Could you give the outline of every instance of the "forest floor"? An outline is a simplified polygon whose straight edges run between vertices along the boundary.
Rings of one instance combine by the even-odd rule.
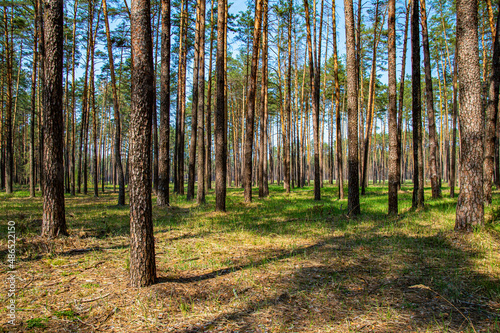
[[[244,204],[242,189],[228,188],[227,213],[214,213],[214,191],[210,191],[204,207],[185,200],[185,196],[172,196],[170,208],[157,208],[153,196],[153,208],[158,282],[150,287],[138,289],[128,286],[129,246],[129,206],[116,207],[117,194],[109,187],[95,199],[92,194],[66,197],[66,214],[70,236],[48,241],[40,237],[42,202],[40,196],[30,200],[27,188],[19,189],[12,195],[0,194],[0,281],[7,281],[7,221],[15,221],[17,237],[16,327],[8,325],[6,284],[0,295],[0,323],[2,332],[283,332],[500,332],[500,191],[494,191],[494,205],[486,208],[487,224],[480,230],[464,235],[453,232],[456,199],[450,199],[448,188],[443,189],[444,199],[430,200],[430,189],[426,188],[426,206],[417,212],[411,209],[412,187],[404,185],[399,195],[400,216],[393,218],[387,216],[387,186],[369,186],[366,196],[361,196],[361,215],[353,219],[346,215],[347,199],[338,200],[338,189],[325,183],[321,201],[314,201],[312,185],[286,194],[280,186],[272,185],[270,197],[260,200],[254,187],[254,203]]]

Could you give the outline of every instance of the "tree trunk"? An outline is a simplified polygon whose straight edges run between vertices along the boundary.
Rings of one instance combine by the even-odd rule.
[[[12,125],[12,98],[13,100],[12,91],[12,57],[13,49],[9,40],[9,31],[7,13],[7,5],[4,4],[4,25],[5,37],[4,44],[6,72],[6,87],[7,85],[5,101],[5,128],[6,135],[5,166],[5,189],[8,194],[13,192],[13,179],[14,175],[13,173],[14,165]],[[11,15],[15,15],[12,12]]]
[[[199,0],[199,9],[200,13],[199,17],[200,21],[199,28],[199,44],[198,89],[198,103],[197,107],[198,117],[198,127],[197,131],[198,139],[198,148],[197,161],[198,165],[197,176],[198,180],[197,197],[197,203],[200,204],[205,203],[205,189],[204,185],[205,177],[205,153],[204,130],[204,118],[205,96],[205,64],[204,60],[205,56],[205,28],[206,6],[206,0]]]
[[[215,189],[216,201],[215,210],[221,212],[226,212],[226,207],[225,203],[226,199],[227,153],[227,146],[226,125],[227,119],[225,106],[224,89],[225,84],[224,61],[225,49],[224,36],[228,27],[225,24],[225,17],[227,13],[225,4],[226,0],[218,0],[217,29],[217,50],[216,61],[217,89],[215,119],[215,166],[216,170]]]
[[[153,231],[151,194],[151,168],[152,114],[154,107],[154,78],[151,31],[150,14],[150,2],[146,0],[132,0],[131,7],[131,31],[132,51],[134,55],[132,75],[130,130],[130,138],[131,142],[130,149],[130,225],[131,234],[130,249],[130,284],[134,287],[141,287],[153,284],[156,279],[155,250]]]
[[[397,135],[397,99],[396,76],[396,29],[395,6],[395,0],[389,0],[388,33],[388,64],[389,96],[388,116],[389,118],[389,182],[388,205],[388,210],[389,214],[398,215],[398,184],[399,182],[397,168],[398,170],[397,157],[398,144]]]
[[[340,105],[340,90],[337,47],[336,26],[335,1],[332,4],[332,11],[333,43],[334,74],[335,86],[335,97],[336,119],[336,151],[337,171],[337,175],[339,190],[339,199],[344,199],[343,178],[343,165],[342,142],[342,137],[341,132],[342,126],[341,122]]]
[[[352,0],[344,0],[346,35],[346,43],[347,63],[346,67],[347,81],[348,137],[348,147],[349,151],[348,162],[349,171],[348,192],[348,216],[360,214],[359,189],[359,179],[358,168],[359,164],[358,157],[358,82],[356,75],[356,61],[355,38],[354,22],[353,5]]]
[[[44,157],[43,161],[44,179],[42,236],[52,238],[61,235],[68,235],[67,230],[65,216],[64,189],[63,150],[63,107],[62,103],[63,89],[62,79],[63,65],[63,0],[47,0],[42,3],[43,17],[43,37],[44,47],[42,56],[44,60],[44,93],[43,97],[44,111]]]
[[[210,44],[209,67],[209,72],[207,94],[207,103],[206,126],[206,138],[205,145],[206,149],[205,168],[206,192],[212,188],[211,174],[212,176],[212,163],[211,159],[212,153],[211,154],[212,144],[211,114],[212,106],[212,59],[213,53],[214,31],[215,24],[214,23],[214,0],[212,0],[211,11],[210,34]]]
[[[441,190],[439,184],[437,156],[437,137],[435,121],[435,117],[434,102],[432,82],[430,53],[429,46],[425,0],[420,0],[421,6],[421,16],[422,34],[424,54],[425,82],[426,91],[425,91],[428,116],[429,136],[429,168],[431,181],[432,197],[434,199],[441,197]]]
[[[496,126],[498,119],[499,88],[500,86],[500,28],[500,15],[497,15],[497,24],[496,34],[494,40],[493,54],[492,73],[490,78],[489,95],[486,112],[486,121],[484,161],[484,202],[489,205],[492,203],[492,183],[494,171],[494,162],[496,133]]]
[[[157,205],[162,206],[169,205],[169,191],[170,169],[170,154],[169,150],[170,138],[170,46],[170,37],[171,23],[170,19],[171,11],[171,5],[170,0],[162,0],[161,5],[162,24],[161,27],[161,54],[160,99],[159,158],[159,173],[157,199]]]
[[[423,207],[424,202],[423,183],[424,173],[423,162],[422,139],[421,106],[420,101],[421,97],[420,78],[420,43],[419,20],[419,1],[413,1],[412,4],[411,29],[412,51],[412,106],[413,128],[413,139],[414,173],[413,177],[414,187],[413,192],[412,207],[417,208]]]
[[[481,89],[478,42],[478,24],[477,13],[478,5],[477,0],[457,0],[457,37],[458,73],[460,85],[460,139],[461,147],[460,162],[461,166],[460,177],[460,192],[457,203],[455,230],[460,231],[472,231],[473,226],[478,226],[484,224],[483,181],[483,154],[484,120],[481,101]]]
[[[399,189],[401,188],[402,174],[402,144],[406,144],[402,140],[403,114],[404,100],[405,72],[406,65],[407,43],[408,26],[409,18],[410,7],[405,4],[406,9],[405,28],[404,33],[402,62],[400,83],[399,96],[399,103],[397,127],[397,166],[398,188]]]
[[[34,0],[34,37],[33,60],[32,78],[31,99],[30,138],[30,197],[34,198],[35,196],[36,171],[35,168],[35,124],[36,94],[37,71],[38,53],[38,8],[39,4],[38,0]]]
[[[260,138],[259,161],[259,170],[258,174],[259,178],[259,197],[264,197],[268,195],[269,191],[267,181],[267,134],[268,128],[267,124],[268,120],[268,2],[265,0],[263,4],[263,31],[262,54],[262,76],[260,113],[261,117],[260,122]]]
[[[246,109],[246,131],[244,155],[244,168],[243,172],[244,188],[244,194],[245,202],[250,203],[252,200],[252,155],[253,151],[254,129],[255,103],[257,72],[260,44],[260,37],[262,14],[262,0],[256,0],[255,19],[253,37],[252,58],[250,80],[248,90],[248,95]]]

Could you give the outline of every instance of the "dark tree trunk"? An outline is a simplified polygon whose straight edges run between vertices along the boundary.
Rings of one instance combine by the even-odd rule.
[[[12,130],[12,98],[13,100],[12,91],[12,53],[13,51],[10,45],[9,38],[9,31],[7,11],[7,6],[4,4],[4,24],[5,38],[4,42],[5,56],[6,85],[5,110],[5,126],[6,138],[5,145],[6,143],[5,158],[5,185],[6,193],[12,193],[13,191],[14,164]],[[11,15],[15,15],[12,12]]]
[[[453,198],[455,197],[456,171],[456,154],[457,146],[456,148],[457,131],[456,127],[458,108],[458,85],[457,60],[455,56],[454,62],[453,85],[453,110],[452,139],[451,163],[450,172],[450,178],[449,182],[450,186],[450,197]]]
[[[336,123],[336,149],[337,171],[337,175],[339,190],[339,199],[344,199],[343,178],[343,165],[342,144],[341,127],[340,98],[340,91],[339,76],[337,48],[336,27],[335,2],[332,2],[332,16],[333,38],[333,43],[334,51],[333,49],[334,67],[335,93]]]
[[[413,177],[414,187],[413,192],[412,207],[417,208],[423,207],[424,202],[423,183],[424,173],[423,166],[422,135],[421,112],[420,60],[420,43],[419,20],[419,1],[413,1],[412,4],[411,29],[412,49],[412,106],[413,128],[413,149],[414,173]]]
[[[261,117],[260,122],[260,138],[259,161],[259,197],[266,197],[269,193],[267,177],[267,155],[268,107],[268,1],[264,0],[263,7],[263,31],[262,54],[262,73],[261,96],[260,113]]]
[[[260,44],[260,36],[262,16],[262,0],[257,0],[256,5],[256,10],[253,37],[252,57],[251,70],[248,91],[246,110],[246,131],[244,155],[244,168],[243,172],[244,188],[244,194],[245,202],[252,202],[252,156],[253,152],[254,130],[255,103],[257,72]]]
[[[37,72],[38,52],[38,7],[39,3],[38,0],[34,0],[34,38],[32,78],[31,99],[30,138],[30,197],[35,197],[35,185],[36,181],[35,160],[35,124],[36,92]]]
[[[191,132],[189,152],[188,171],[188,182],[186,199],[191,200],[194,198],[195,172],[197,144],[198,114],[197,110],[198,102],[198,96],[199,92],[198,85],[199,81],[198,78],[200,58],[200,23],[201,19],[200,6],[200,0],[198,0],[196,12],[195,46],[194,49],[193,80],[192,97],[191,120]],[[204,122],[202,118],[200,122]]]
[[[360,214],[359,189],[359,174],[358,145],[358,82],[356,74],[356,61],[355,38],[354,22],[353,5],[352,0],[344,0],[346,28],[346,45],[347,63],[346,67],[347,81],[347,101],[348,123],[348,170],[349,174],[348,189],[348,216]]]
[[[458,73],[460,85],[460,141],[461,145],[460,164],[460,192],[457,203],[455,230],[460,231],[472,231],[473,226],[478,226],[484,224],[483,181],[483,149],[484,127],[484,115],[482,110],[478,39],[478,19],[477,15],[478,7],[477,0],[457,0],[456,4],[457,12],[457,39]]]
[[[425,0],[420,0],[421,4],[421,19],[424,55],[425,79],[425,85],[426,89],[425,93],[426,97],[426,103],[428,115],[429,137],[429,169],[431,181],[432,195],[434,199],[441,197],[441,191],[439,182],[437,156],[437,150],[438,146],[435,119],[434,103],[432,82],[430,53],[429,46]]]
[[[207,103],[206,126],[206,140],[205,144],[206,148],[205,169],[206,179],[206,184],[205,186],[207,191],[212,188],[212,181],[211,177],[212,173],[212,162],[211,158],[212,154],[212,133],[211,122],[212,100],[212,63],[214,35],[214,26],[215,28],[214,19],[214,0],[212,0],[211,12],[210,35],[210,44],[209,67],[209,72],[207,94]]]
[[[157,199],[157,206],[169,205],[170,152],[169,154],[170,134],[170,45],[170,34],[171,24],[170,19],[171,7],[170,0],[162,0],[161,5],[162,24],[161,29],[161,60],[160,93],[160,108],[159,163],[159,173]]]
[[[134,55],[132,75],[130,130],[130,168],[130,228],[131,232],[130,251],[130,284],[134,287],[141,287],[153,284],[156,279],[155,250],[153,231],[151,192],[151,158],[152,128],[152,114],[154,107],[154,77],[152,47],[150,12],[150,2],[146,0],[133,0],[131,4],[131,31],[132,51]]]
[[[72,116],[72,131],[71,135],[72,139],[71,156],[71,171],[70,169],[71,177],[71,194],[74,196],[76,193],[76,165],[75,161],[76,135],[75,107],[75,94],[76,90],[75,83],[75,70],[76,38],[76,27],[78,4],[78,0],[76,0],[74,5],[73,26],[73,33],[72,56],[72,104],[71,108]]]
[[[396,76],[396,29],[395,6],[395,0],[389,0],[388,33],[388,66],[389,100],[388,112],[389,122],[389,181],[388,204],[388,210],[389,214],[398,215],[398,192],[397,151],[398,142],[397,139],[397,99]]]
[[[51,238],[60,235],[67,235],[65,215],[64,190],[63,149],[63,107],[62,103],[63,89],[62,79],[63,65],[63,0],[43,1],[43,22],[42,26],[44,46],[44,52],[42,56],[44,60],[44,93],[43,97],[44,111],[44,157],[43,162],[44,178],[42,235]]]
[[[496,34],[494,39],[492,71],[489,87],[489,97],[486,112],[486,123],[484,161],[484,200],[487,205],[492,204],[492,182],[494,174],[494,162],[496,134],[496,126],[498,119],[499,88],[500,86],[500,15],[497,15]]]
[[[216,167],[215,192],[216,198],[215,211],[226,212],[226,195],[227,157],[227,146],[226,125],[227,119],[226,114],[224,92],[225,81],[224,64],[225,47],[224,38],[227,28],[225,24],[225,17],[227,13],[225,4],[226,0],[218,0],[217,39],[216,72],[217,91],[215,117],[215,169]]]
[[[284,126],[285,130],[283,134],[284,158],[284,188],[286,193],[290,193],[290,153],[291,133],[290,129],[291,125],[291,58],[292,53],[291,50],[291,28],[292,22],[293,4],[291,0],[289,0],[288,3],[288,38],[287,42],[288,52],[288,60],[286,80],[286,94],[285,105]]]
[[[406,60],[407,49],[407,45],[408,37],[407,39],[410,7],[406,4],[406,12],[405,25],[403,45],[403,50],[402,63],[400,83],[399,98],[398,122],[397,125],[397,166],[398,188],[399,189],[401,188],[402,174],[402,137],[403,117],[404,95]]]
[[[204,184],[205,178],[205,156],[204,133],[204,118],[205,96],[205,64],[204,60],[205,54],[205,29],[206,7],[206,0],[199,0],[199,9],[200,13],[199,18],[199,55],[198,78],[198,106],[196,104],[198,116],[198,127],[197,131],[198,139],[198,145],[197,162],[198,166],[197,175],[198,180],[197,197],[197,203],[200,204],[205,203],[205,188]]]

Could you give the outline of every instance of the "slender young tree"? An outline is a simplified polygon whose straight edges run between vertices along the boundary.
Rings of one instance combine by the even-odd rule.
[[[170,45],[170,34],[171,24],[170,17],[171,7],[170,0],[162,0],[161,5],[162,24],[161,27],[161,55],[160,100],[159,155],[159,175],[157,199],[157,205],[162,206],[169,205],[169,188],[170,166],[170,155],[169,151],[170,139]]]
[[[200,204],[205,203],[205,188],[204,184],[205,178],[205,162],[204,127],[205,88],[205,64],[204,60],[205,56],[205,30],[206,8],[206,0],[199,0],[199,9],[200,13],[199,17],[200,21],[199,26],[199,55],[198,78],[198,101],[197,110],[198,116],[197,133],[198,137],[197,141],[198,143],[197,162],[198,166],[197,175],[198,180],[197,197],[197,203]]]
[[[215,170],[216,168],[215,189],[216,201],[215,210],[221,212],[226,212],[226,189],[227,167],[227,147],[226,124],[227,119],[226,114],[224,93],[225,81],[224,61],[225,49],[225,45],[224,41],[227,28],[225,24],[225,17],[227,13],[225,4],[226,0],[219,0],[217,10],[217,44],[216,67],[216,77],[217,89],[215,119]]]
[[[343,178],[343,162],[341,126],[342,126],[342,122],[340,110],[340,90],[338,60],[337,43],[336,18],[335,5],[335,1],[332,1],[332,13],[333,45],[334,73],[335,87],[335,91],[336,127],[336,146],[337,168],[337,175],[339,190],[339,199],[344,199]]]
[[[262,16],[262,4],[263,0],[256,0],[255,20],[253,36],[252,59],[247,101],[246,109],[246,131],[244,155],[244,167],[243,171],[244,189],[244,194],[245,202],[252,202],[252,158],[253,152],[254,130],[255,103],[257,72],[260,44],[260,36]]]
[[[38,10],[39,0],[34,0],[34,32],[33,55],[33,64],[31,96],[30,139],[30,197],[35,197],[35,184],[36,180],[35,157],[35,124],[36,94],[37,73],[38,53]]]
[[[349,173],[348,188],[348,216],[360,214],[359,187],[359,174],[358,145],[358,84],[356,66],[355,34],[354,23],[353,4],[352,0],[344,0],[346,35],[346,51],[347,59],[346,63],[347,85],[347,101],[348,123],[348,169]]]
[[[441,197],[441,192],[439,180],[439,175],[437,153],[438,147],[436,127],[435,121],[434,100],[432,83],[431,66],[430,51],[428,33],[426,8],[425,4],[426,0],[420,0],[421,6],[421,20],[424,61],[425,81],[425,87],[426,105],[428,116],[429,138],[429,169],[431,181],[432,197],[434,199]]]
[[[134,55],[132,75],[131,100],[130,131],[130,226],[131,233],[130,250],[130,284],[135,287],[141,287],[154,284],[156,277],[155,252],[153,230],[151,193],[152,189],[151,166],[152,118],[154,95],[154,81],[150,2],[146,0],[131,0],[131,31],[132,51]]]
[[[395,4],[395,0],[389,0],[388,17],[388,66],[389,100],[388,112],[389,122],[389,180],[388,203],[388,210],[389,214],[398,215],[398,184],[399,182],[397,168],[397,148],[398,144],[397,137],[397,104],[396,71],[396,27]]]
[[[449,181],[450,191],[450,197],[453,198],[455,197],[456,169],[456,154],[457,146],[456,148],[457,131],[456,127],[457,123],[458,103],[458,84],[457,61],[457,56],[454,60],[453,85],[453,102],[452,111],[453,115],[452,124],[452,147],[451,156],[450,177]]]
[[[43,41],[44,45],[42,57],[44,61],[44,92],[43,96],[44,114],[44,138],[43,169],[44,180],[43,203],[42,235],[50,238],[68,234],[66,225],[65,214],[64,191],[63,148],[63,72],[63,0],[44,0],[42,4],[43,8]]]
[[[472,231],[473,226],[478,226],[484,224],[483,177],[483,154],[484,118],[482,109],[478,38],[478,0],[456,0],[457,16],[457,44],[458,66],[458,77],[460,84],[460,142],[461,146],[460,163],[461,167],[460,176],[460,192],[457,203],[455,230],[460,231]]]
[[[262,58],[262,73],[261,96],[260,113],[261,117],[260,122],[260,138],[259,161],[259,171],[258,175],[259,181],[259,197],[266,197],[269,193],[267,178],[267,153],[268,109],[268,0],[263,0],[263,27]]]
[[[409,15],[410,9],[411,4],[405,4],[406,11],[405,24],[403,46],[403,50],[401,72],[401,77],[400,81],[398,113],[397,134],[397,169],[398,185],[398,189],[401,188],[402,172],[401,168],[402,152],[402,138],[403,116],[404,96],[406,61],[407,49],[407,45],[408,37],[407,39],[408,29]]]
[[[125,205],[125,191],[124,174],[121,159],[121,132],[120,109],[118,94],[116,84],[116,80],[114,67],[113,48],[110,33],[107,8],[107,0],[103,0],[102,4],[105,21],[107,44],[112,89],[113,103],[115,125],[114,152],[114,166],[119,186],[118,199],[118,205]]]
[[[6,82],[5,113],[5,126],[6,138],[5,145],[6,143],[5,156],[5,187],[6,193],[13,193],[14,164],[13,147],[12,122],[12,102],[13,98],[12,91],[12,57],[13,49],[10,45],[14,42],[9,40],[9,34],[10,28],[8,24],[9,19],[8,16],[8,6],[4,4],[4,33],[5,31],[4,40]]]
[[[291,125],[291,81],[292,65],[291,61],[292,57],[291,44],[291,32],[292,20],[293,4],[292,0],[288,0],[288,10],[287,35],[288,59],[286,81],[285,115],[284,116],[285,130],[283,134],[284,156],[284,188],[286,193],[290,193],[290,182],[291,178],[290,165],[290,151],[291,133],[290,129]]]
[[[412,207],[417,208],[423,207],[424,203],[423,182],[423,163],[422,140],[421,106],[420,63],[420,42],[419,19],[419,0],[414,0],[412,3],[411,30],[412,52],[412,98],[413,144],[413,158],[414,170],[413,179],[414,187],[413,192]]]
[[[500,89],[500,15],[497,15],[496,30],[495,28],[496,34],[494,40],[492,64],[492,71],[489,84],[489,97],[486,112],[486,130],[484,167],[484,202],[489,205],[492,203],[492,183],[494,172],[494,161],[496,134],[496,126],[498,119],[499,87]]]

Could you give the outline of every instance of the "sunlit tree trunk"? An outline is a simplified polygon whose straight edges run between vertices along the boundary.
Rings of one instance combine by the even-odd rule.
[[[460,192],[457,203],[455,229],[461,231],[471,231],[474,226],[482,225],[484,221],[483,182],[483,149],[484,127],[484,117],[482,109],[478,38],[478,20],[477,16],[478,8],[477,0],[457,0],[456,4],[457,12],[457,44],[458,66],[458,77],[460,84],[460,142],[461,146],[460,163],[461,167],[460,176]]]
[[[131,239],[130,244],[130,284],[134,287],[141,287],[153,284],[156,279],[155,250],[153,231],[151,192],[151,163],[152,119],[154,96],[154,78],[150,13],[150,2],[146,0],[131,0],[131,31],[132,51],[134,55],[132,75],[130,133],[130,218]]]
[[[398,168],[397,159],[397,150],[398,146],[397,133],[397,99],[396,76],[396,28],[395,5],[395,0],[389,0],[388,30],[388,66],[389,100],[388,112],[389,122],[389,182],[388,205],[388,210],[389,214],[398,215],[398,184],[399,182],[397,168]]]

